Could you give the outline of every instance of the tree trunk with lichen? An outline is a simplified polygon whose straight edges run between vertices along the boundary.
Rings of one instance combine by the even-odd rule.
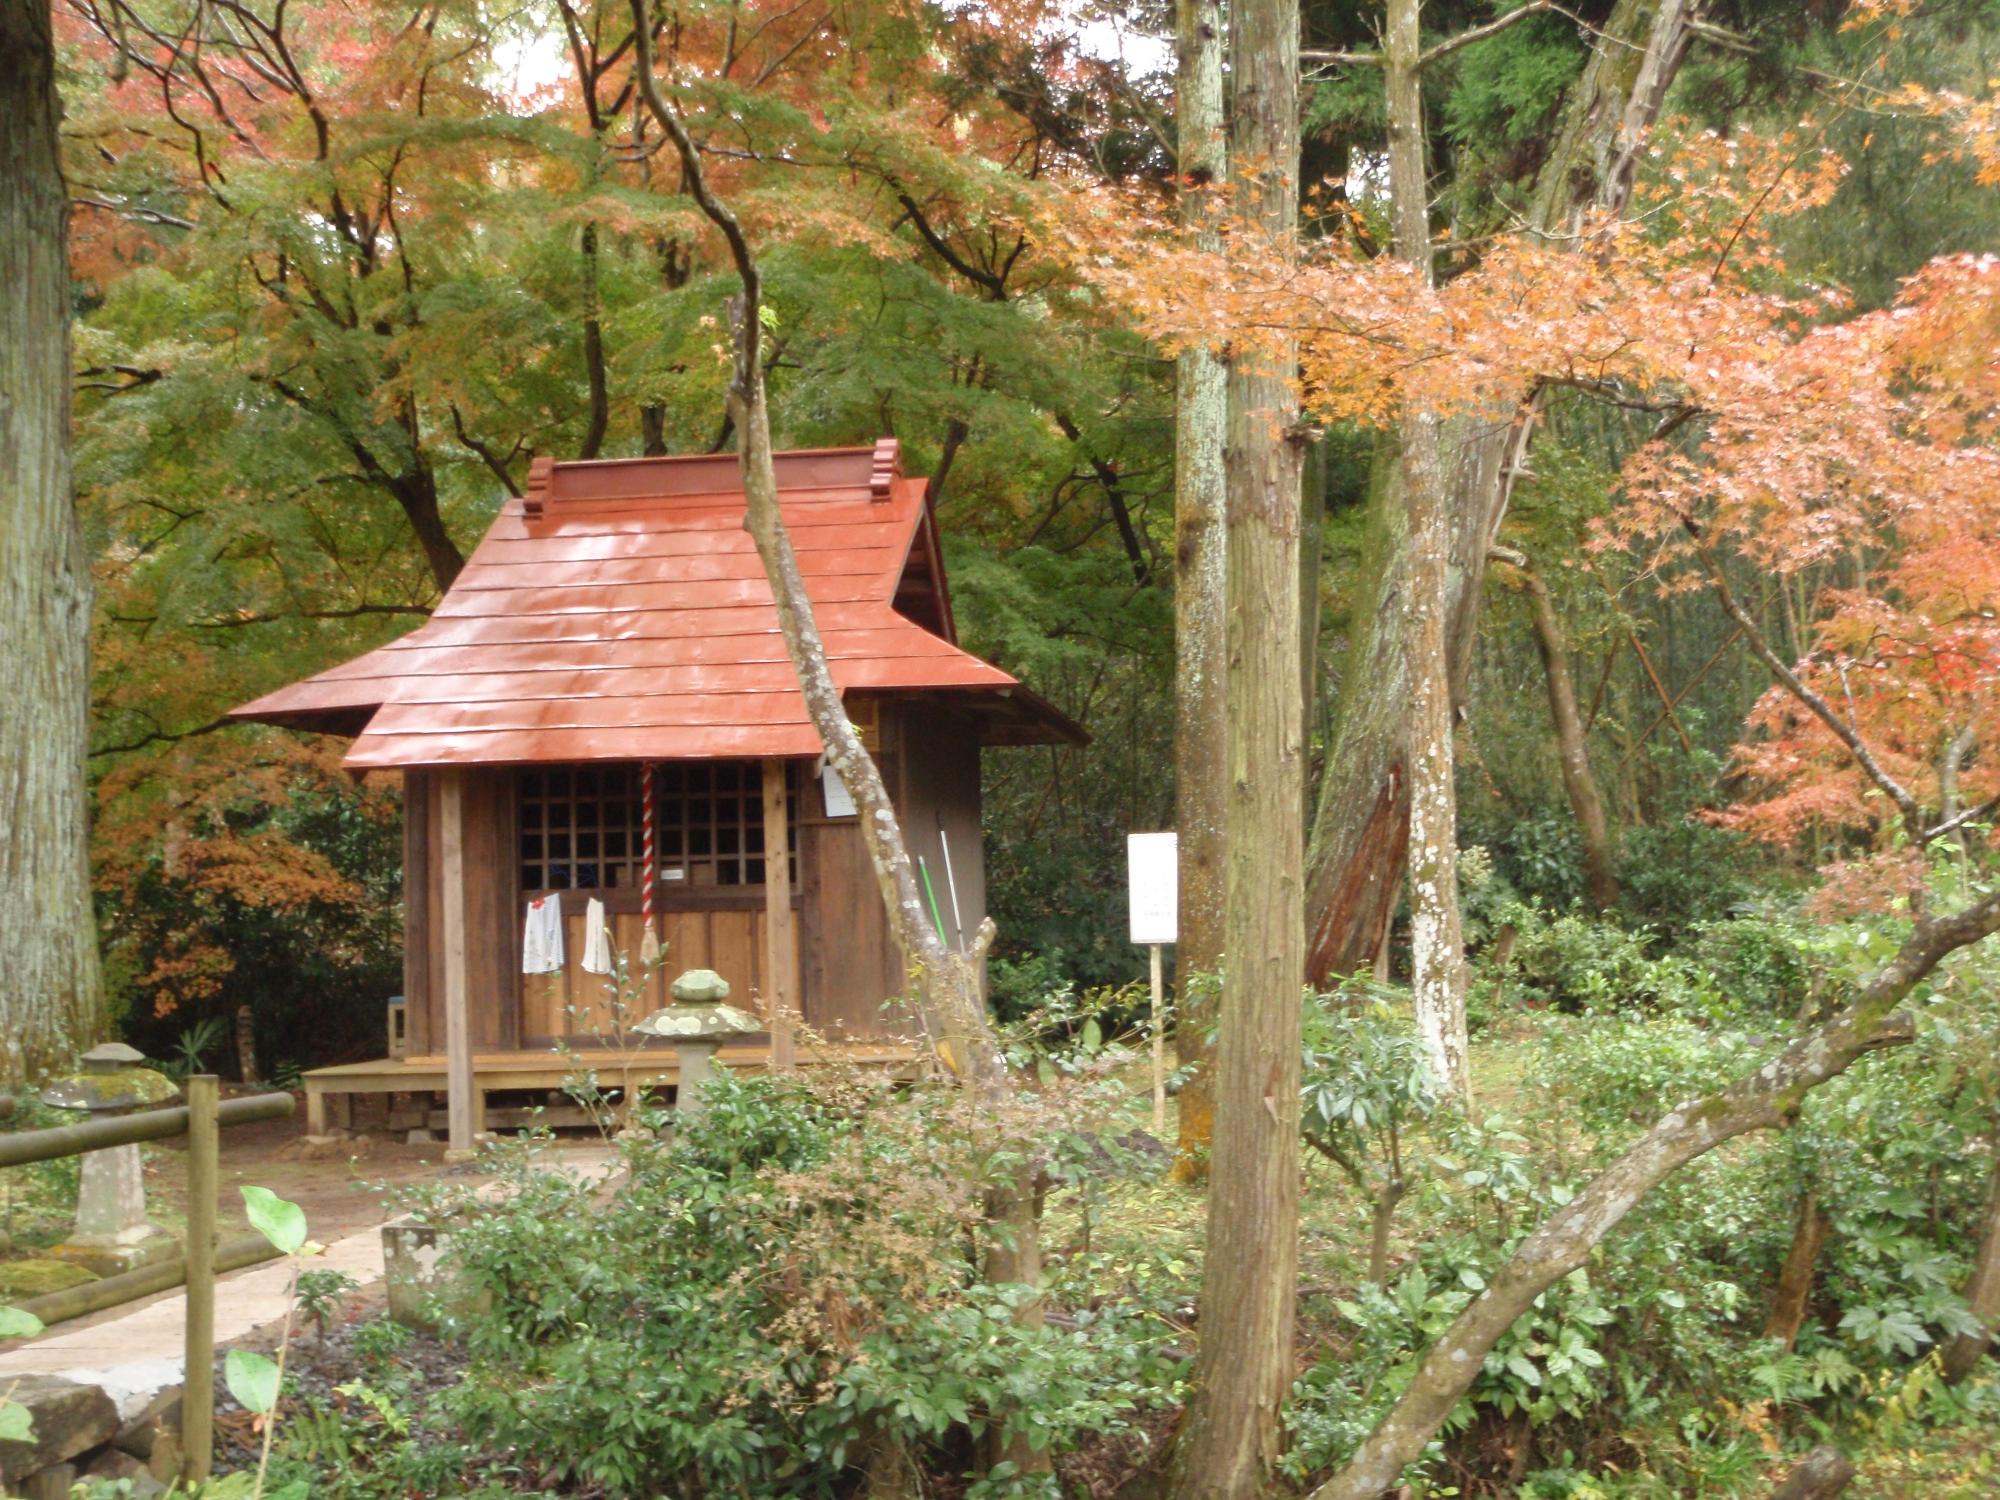
[[[1817,1192],[1809,1188],[1801,1197],[1792,1240],[1783,1263],[1763,1331],[1763,1338],[1779,1342],[1787,1351],[1792,1348],[1805,1321],[1820,1254],[1831,1231],[1831,1220],[1822,1207]]]
[[[1281,1410],[1292,1381],[1297,1248],[1301,997],[1303,984],[1302,873],[1303,722],[1299,659],[1299,489],[1305,435],[1299,427],[1293,346],[1232,349],[1228,370],[1226,788],[1222,1015],[1213,1074],[1215,1111],[1200,1330],[1190,1398],[1170,1463],[1170,1493],[1182,1500],[1258,1494],[1269,1480],[1282,1447]],[[1230,12],[1232,80],[1229,152],[1237,213],[1278,254],[1288,254],[1296,232],[1298,137],[1298,13],[1296,0],[1240,0]]]
[[[0,533],[0,800],[0,903],[13,917],[5,966],[0,966],[0,1088],[16,1086],[64,1064],[97,1039],[103,1008],[88,860],[89,797],[87,775],[91,579],[73,497],[70,451],[69,279],[66,256],[68,201],[60,166],[54,44],[47,0],[0,0],[0,323],[0,493],[7,508]]]
[[[1371,482],[1361,548],[1362,591],[1355,604],[1356,629],[1348,649],[1342,693],[1313,820],[1307,883],[1308,970],[1315,984],[1361,969],[1377,951],[1401,891],[1409,816],[1409,621],[1401,603],[1409,589],[1409,539],[1397,449],[1387,444]],[[1571,233],[1591,210],[1622,212],[1639,154],[1687,50],[1697,5],[1689,0],[1617,0],[1571,97],[1553,150],[1538,174],[1527,219],[1533,229],[1551,236]],[[1488,550],[1504,517],[1511,484],[1533,433],[1537,405],[1531,398],[1511,422],[1455,419],[1443,423],[1438,450],[1446,467],[1449,601],[1445,634],[1454,702],[1462,695],[1471,657]]]
[[[1180,1091],[1176,1178],[1185,1182],[1205,1175],[1213,1127],[1213,987],[1193,981],[1215,975],[1221,966],[1226,759],[1225,673],[1226,557],[1224,452],[1228,407],[1224,364],[1216,352],[1200,347],[1180,354],[1175,370],[1175,811],[1179,862],[1176,1057],[1188,1072]],[[1224,21],[1219,0],[1177,0],[1177,163],[1183,191],[1181,217],[1202,243],[1215,244],[1213,195],[1226,174],[1222,70]]]
[[[1450,529],[1440,415],[1414,407],[1401,418],[1399,463],[1408,537],[1408,588],[1402,601],[1410,687],[1406,736],[1409,777],[1408,887],[1411,912],[1412,995],[1417,1027],[1428,1061],[1445,1096],[1462,1101],[1469,1095],[1466,971],[1457,872],[1454,697],[1447,641],[1447,617],[1450,607]],[[1420,0],[1390,0],[1384,51],[1394,252],[1414,269],[1419,287],[1433,285],[1426,141],[1422,102]]]

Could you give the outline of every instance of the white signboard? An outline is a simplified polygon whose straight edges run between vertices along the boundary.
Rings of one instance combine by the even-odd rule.
[[[830,818],[856,817],[857,810],[851,794],[832,764],[822,762],[823,793],[826,815]]]
[[[1130,902],[1130,941],[1140,945],[1167,944],[1177,942],[1178,892],[1177,834],[1170,831],[1128,835],[1128,855]]]

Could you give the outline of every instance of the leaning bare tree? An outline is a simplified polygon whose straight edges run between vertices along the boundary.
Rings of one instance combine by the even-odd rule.
[[[980,968],[995,933],[990,920],[984,921],[968,953],[953,951],[927,920],[913,862],[880,772],[850,719],[832,676],[808,592],[783,518],[772,451],[762,355],[762,275],[741,222],[708,183],[700,150],[660,89],[652,61],[653,20],[646,14],[646,0],[632,0],[636,78],[644,106],[671,139],[681,161],[685,190],[724,239],[742,288],[730,305],[732,372],[725,401],[736,434],[746,499],[745,525],[755,541],[775,602],[779,622],[808,710],[830,762],[853,796],[896,943],[913,982],[916,1014],[942,1062],[984,1102],[998,1106],[1013,1096],[1011,1077],[984,1003]],[[1035,1284],[1041,1276],[1034,1167],[1023,1164],[988,1191],[986,1274],[994,1282]],[[1045,1462],[1019,1444],[1005,1456],[1020,1464]],[[1039,1323],[1040,1307],[1032,1300],[1024,1305],[1023,1320]]]
[[[1867,1052],[1911,1040],[1914,1024],[1895,1007],[1951,953],[2000,930],[2000,890],[1954,912],[1923,919],[1892,958],[1859,986],[1850,1003],[1834,1019],[1793,1043],[1760,1068],[1718,1091],[1680,1103],[1652,1126],[1629,1150],[1527,1236],[1479,1294],[1424,1354],[1403,1394],[1342,1470],[1314,1493],[1310,1500],[1377,1500],[1425,1447],[1472,1384],[1496,1341],[1560,1278],[1579,1267],[1642,1199],[1675,1171],[1728,1141],[1755,1130],[1783,1128],[1795,1120],[1807,1093],[1842,1073]]]
[[[68,201],[60,166],[54,46],[47,0],[0,0],[0,492],[6,507],[0,537],[0,800],[0,903],[11,914],[12,934],[0,984],[0,1087],[17,1084],[63,1061],[92,1040],[103,1016],[89,873],[87,755],[91,579],[74,504],[70,454],[69,280],[66,256]]]

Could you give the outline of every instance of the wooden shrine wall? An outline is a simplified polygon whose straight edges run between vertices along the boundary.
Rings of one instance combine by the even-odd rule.
[[[634,887],[562,891],[566,968],[553,975],[520,974],[523,913],[514,768],[470,768],[460,772],[412,771],[405,774],[405,987],[411,1057],[444,1053],[441,775],[462,776],[468,1010],[474,1048],[487,1051],[544,1050],[558,1037],[586,1043],[610,1028],[606,978],[582,971],[587,900],[594,894],[606,902],[614,945],[635,960],[641,948],[637,891]],[[915,1029],[899,1008],[884,1005],[907,990],[858,818],[828,818],[821,786],[807,763],[792,780],[798,808],[794,898],[799,972],[794,987],[807,1026],[830,1040],[866,1041],[906,1037]],[[928,875],[947,944],[969,946],[986,911],[977,727],[932,701],[881,701],[870,738],[915,858]],[[666,1002],[665,982],[687,968],[715,968],[733,983],[736,1003],[758,1010],[769,993],[763,889],[680,891],[662,884],[655,904],[668,957],[646,995],[632,997],[633,1019]]]
[[[441,853],[443,836],[441,776],[461,776],[468,1017],[475,1050],[513,1050],[519,1046],[520,930],[515,872],[517,864],[513,770],[478,767],[451,772],[410,770],[404,777],[404,882],[405,916],[404,984],[409,1032],[408,1051],[411,1056],[441,1055],[445,1049]]]
[[[799,828],[802,899],[801,958],[804,1019],[826,1037],[868,1040],[906,1037],[915,1027],[900,1009],[883,1004],[908,990],[858,818],[827,819],[818,782],[808,777]],[[958,945],[950,892],[955,882],[966,943],[985,914],[983,844],[979,821],[979,736],[976,728],[922,699],[881,703],[876,756],[915,858],[921,858],[936,892],[947,941]],[[953,875],[945,875],[944,852],[948,843]]]

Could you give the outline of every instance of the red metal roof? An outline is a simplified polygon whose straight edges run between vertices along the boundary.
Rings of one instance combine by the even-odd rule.
[[[357,736],[345,760],[352,770],[564,761],[808,756],[821,750],[781,636],[768,582],[743,520],[744,500],[735,457],[719,456],[554,463],[537,461],[526,497],[509,500],[427,623],[392,643],[235,709],[231,717]],[[903,478],[894,439],[869,447],[778,454],[781,505],[837,684],[846,692],[947,693],[978,712],[990,742],[1027,743],[1081,738],[1076,726],[1001,670],[958,648],[923,479]]]

